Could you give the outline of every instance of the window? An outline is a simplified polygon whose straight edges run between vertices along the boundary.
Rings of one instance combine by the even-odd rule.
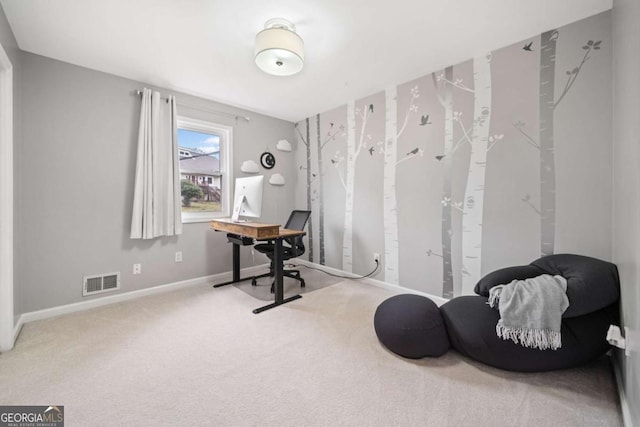
[[[230,217],[231,195],[231,182],[233,175],[231,168],[232,127],[184,117],[178,117],[178,149],[180,168],[182,199],[182,219],[183,223],[208,221],[217,217]]]

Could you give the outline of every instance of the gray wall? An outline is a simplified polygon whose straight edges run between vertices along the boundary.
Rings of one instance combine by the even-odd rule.
[[[18,171],[19,163],[20,129],[20,101],[21,95],[20,91],[21,71],[21,54],[14,36],[6,18],[4,11],[0,5],[0,43],[7,54],[13,66],[13,76],[14,124],[13,134],[14,140],[14,171]],[[17,313],[18,307],[17,302],[21,295],[21,291],[20,287],[16,285],[19,281],[18,260],[14,257],[14,310],[16,320],[19,314]],[[20,239],[19,230],[17,226],[14,229],[14,252],[19,251]],[[14,194],[14,224],[18,225],[20,222],[20,218],[16,211],[15,212],[18,200],[18,194]]]
[[[140,100],[132,91],[146,86],[142,83],[22,52],[22,137],[16,181],[18,229],[20,242],[16,257],[20,291],[17,301],[17,312],[22,313],[82,301],[82,276],[121,271],[121,293],[231,270],[231,245],[225,243],[225,234],[210,231],[208,223],[185,224],[182,236],[144,241],[129,239]],[[159,89],[165,93],[176,93],[179,114],[234,126],[234,169],[236,176],[241,176],[240,163],[250,158],[259,163],[259,155],[268,147],[276,154],[277,164],[266,176],[278,172],[284,175],[290,186],[275,187],[265,183],[263,214],[264,221],[284,222],[293,204],[291,185],[294,179],[292,154],[275,151],[275,144],[280,139],[293,140],[293,125],[288,122],[170,91]],[[250,116],[249,122],[212,114],[198,109],[218,110]],[[133,263],[142,263],[142,275],[132,276]],[[244,251],[243,266],[254,264],[251,253]],[[183,251],[183,263],[174,263],[174,251]],[[267,261],[259,253],[255,258],[256,265]]]
[[[471,130],[474,120],[483,113],[474,109],[474,64],[471,60],[452,66],[451,83],[440,82],[436,91],[431,71],[415,80],[397,85],[397,121],[399,130],[407,116],[407,126],[397,142],[397,167],[395,174],[398,225],[399,285],[439,296],[448,297],[443,281],[443,188],[445,180],[451,180],[451,202],[460,204],[450,212],[453,295],[463,294],[462,282],[475,283],[482,275],[501,267],[528,263],[541,256],[541,194],[551,195],[556,200],[554,236],[555,253],[578,253],[607,260],[611,260],[611,135],[612,129],[611,106],[611,12],[605,12],[559,28],[555,55],[555,102],[562,98],[554,110],[555,186],[543,185],[541,151],[532,145],[539,143],[542,124],[540,119],[541,67],[541,35],[492,51],[490,68],[491,116],[488,136],[502,137],[487,151],[484,182],[471,185],[483,187],[482,196],[470,201],[465,193],[470,169],[479,169],[479,163],[471,160],[471,144],[465,142],[462,127]],[[356,143],[363,136],[366,146],[355,162],[353,245],[353,272],[366,275],[373,268],[372,253],[385,253],[383,202],[388,198],[383,183],[386,99],[383,91],[355,101],[358,111],[373,107],[363,132],[361,115],[355,118]],[[312,180],[310,187],[313,216],[314,262],[319,262],[319,175],[324,177],[324,241],[327,265],[342,269],[345,191],[339,179],[340,172],[345,173],[348,137],[342,131],[324,147],[322,169],[317,161],[317,115],[310,120]],[[465,268],[465,260],[478,259],[464,243],[464,217],[472,206],[483,200],[484,204],[481,232],[481,270]],[[445,113],[437,95],[444,96],[447,85],[452,90],[453,113],[461,113],[461,119],[453,123],[453,144],[461,143],[453,153],[445,153]],[[299,204],[307,204],[306,147],[298,140],[296,157],[298,178],[295,197]],[[338,125],[347,127],[347,109],[343,106],[320,114],[320,141]],[[589,56],[565,96],[561,94],[572,71],[579,67],[585,54]],[[451,161],[449,172],[445,172],[445,161],[438,158],[446,154]],[[384,270],[374,275],[376,279],[389,282]],[[305,137],[306,123],[304,119],[297,124]],[[590,42],[592,47],[598,40],[597,49],[583,49]],[[444,75],[444,70],[433,70],[436,76]],[[529,145],[525,132],[534,143]],[[531,50],[522,49],[530,43]],[[412,99],[415,89],[419,95]]]
[[[640,3],[636,0],[613,0],[614,77],[614,108],[613,159],[614,164],[613,233],[613,260],[618,266],[621,281],[622,303],[622,325],[628,327],[635,332],[635,337],[640,336],[640,317],[639,313],[640,293],[639,287],[640,279],[640,124],[640,30],[638,24],[640,17]],[[640,426],[640,354],[636,350],[628,359],[622,351],[616,351],[621,367],[624,384],[624,393],[629,406],[633,425]]]

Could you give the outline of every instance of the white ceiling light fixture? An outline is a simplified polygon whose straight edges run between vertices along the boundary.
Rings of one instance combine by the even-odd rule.
[[[289,21],[281,18],[269,19],[265,24],[265,29],[258,33],[255,40],[255,61],[257,66],[266,73],[278,76],[289,76],[297,73],[302,70],[304,63],[304,46],[302,38],[295,31],[295,25]]]

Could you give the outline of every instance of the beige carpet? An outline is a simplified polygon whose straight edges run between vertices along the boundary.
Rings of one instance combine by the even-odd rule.
[[[404,360],[385,350],[379,343],[372,328],[372,318],[377,305],[392,294],[387,291],[348,280],[305,295],[301,299],[256,316],[250,311],[263,303],[231,286],[214,290],[208,285],[144,298],[25,325],[14,351],[0,355],[0,404],[65,405],[66,426],[200,426],[484,426],[619,426],[622,422],[614,383],[607,358],[578,369],[539,374],[518,374],[493,369],[471,361],[452,351],[440,359]]]

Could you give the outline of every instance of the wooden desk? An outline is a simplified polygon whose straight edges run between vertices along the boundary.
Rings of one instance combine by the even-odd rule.
[[[279,233],[280,226],[276,224],[269,224],[254,222],[234,222],[228,218],[224,218],[211,221],[211,228],[218,231],[226,231],[224,232],[250,237],[256,239],[267,239],[276,237]]]
[[[274,247],[273,262],[274,268],[275,292],[274,303],[253,310],[254,315],[269,309],[300,298],[300,295],[295,295],[285,299],[283,289],[283,253],[282,240],[289,237],[303,236],[307,233],[303,231],[284,229],[277,225],[252,222],[242,222],[238,223],[234,222],[230,219],[225,218],[211,221],[211,228],[217,231],[226,231],[229,242],[233,243],[233,276],[231,281],[215,285],[214,288],[236,283],[251,279],[253,277],[240,278],[240,245],[248,244],[246,239],[242,239],[242,237],[259,240],[274,240]]]

